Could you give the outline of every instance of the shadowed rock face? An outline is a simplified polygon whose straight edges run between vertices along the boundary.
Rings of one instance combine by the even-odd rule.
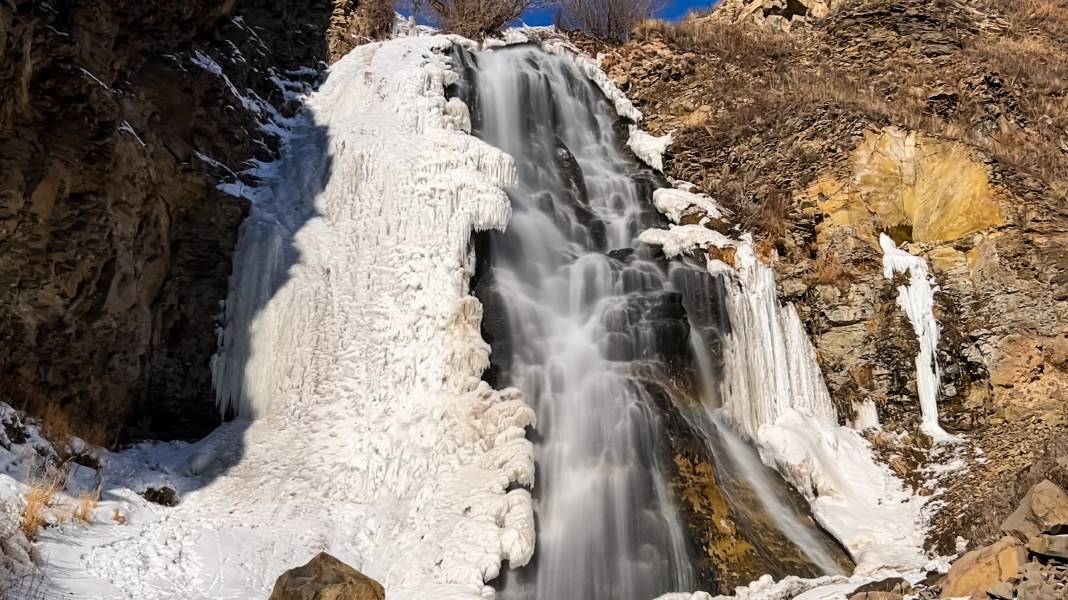
[[[233,181],[249,159],[271,160],[279,141],[258,127],[257,118],[232,91],[251,91],[284,112],[294,109],[269,77],[303,65],[314,67],[347,47],[337,32],[356,3],[325,0],[284,1],[182,0],[160,4],[130,1],[98,2],[42,2],[18,0],[0,5],[0,199],[0,396],[14,405],[47,416],[57,430],[68,429],[97,443],[114,443],[122,437],[196,437],[216,426],[209,363],[215,348],[215,318],[225,297],[231,254],[248,202],[215,189],[219,181]],[[220,66],[227,79],[193,62],[198,51]]]

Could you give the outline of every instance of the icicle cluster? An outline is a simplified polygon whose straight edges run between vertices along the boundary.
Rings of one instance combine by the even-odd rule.
[[[898,286],[898,304],[906,313],[919,342],[919,351],[915,359],[918,391],[922,421],[922,429],[938,442],[950,442],[958,439],[943,430],[939,423],[937,402],[940,392],[940,371],[936,355],[940,332],[940,327],[934,315],[934,294],[937,289],[930,274],[925,260],[898,248],[889,236],[882,234],[879,239],[883,253],[884,276],[891,280],[898,274],[908,274],[909,284]]]

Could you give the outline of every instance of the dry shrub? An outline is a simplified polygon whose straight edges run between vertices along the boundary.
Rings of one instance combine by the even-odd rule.
[[[430,9],[436,14],[442,26],[448,31],[473,39],[479,39],[498,32],[510,22],[518,18],[528,6],[532,5],[532,0],[424,0]]]
[[[673,46],[683,51],[697,51],[731,59],[742,66],[750,66],[770,60],[777,61],[793,53],[796,49],[794,41],[788,34],[768,32],[757,27],[740,24],[725,23],[719,20],[701,17],[692,17],[683,20],[678,23],[659,31]]]
[[[969,49],[976,57],[987,62],[1003,76],[1009,79],[1009,86],[1020,82],[1032,87],[1035,92],[1045,93],[1064,89],[1068,78],[1068,53],[1041,38],[1029,36],[1017,39],[1005,37],[987,38],[979,38],[976,44]]]
[[[96,489],[90,492],[83,492],[80,494],[79,501],[74,513],[74,518],[78,521],[84,524],[88,524],[92,522],[92,514],[99,503],[101,496],[101,488],[97,487]]]
[[[111,517],[112,521],[119,525],[123,525],[126,524],[127,520],[126,516],[122,514],[118,508],[114,508]]]
[[[50,467],[41,475],[33,477],[29,483],[29,489],[26,494],[25,503],[20,524],[20,529],[27,539],[34,540],[46,523],[46,511],[52,505],[56,493],[65,487],[68,473],[63,467]]]
[[[361,0],[354,21],[356,36],[366,40],[377,40],[384,39],[392,33],[396,15],[393,0]]]
[[[658,36],[662,36],[673,29],[673,25],[662,19],[652,18],[643,20],[633,28],[632,35],[640,39],[646,39]]]
[[[648,21],[661,4],[660,0],[559,0],[560,11],[558,20],[563,28],[580,30],[589,35],[606,40],[626,40],[639,25]]]
[[[851,277],[849,270],[845,267],[836,252],[831,251],[820,254],[816,259],[813,266],[813,271],[805,278],[805,282],[812,287],[820,285],[840,285],[849,281]]]
[[[1061,0],[1014,0],[1010,3],[1003,0],[988,0],[987,4],[993,4],[993,8],[1004,13],[1012,23],[1015,28],[1023,30],[1037,30],[1064,39],[1068,34],[1068,4]]]
[[[9,375],[0,378],[0,400],[6,401],[15,408],[39,419],[49,439],[64,441],[75,435],[93,445],[105,446],[116,440],[109,436],[104,424],[100,422],[81,423],[71,417],[70,413],[63,407],[58,399],[49,396],[17,376]]]
[[[110,441],[102,423],[75,424],[66,410],[54,403],[49,403],[36,413],[44,428],[45,432],[50,439],[64,442],[72,437],[78,437],[93,445],[104,446]]]

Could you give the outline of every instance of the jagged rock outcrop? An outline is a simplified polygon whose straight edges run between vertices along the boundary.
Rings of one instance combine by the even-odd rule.
[[[945,480],[944,509],[936,519],[935,545],[952,553],[957,534],[979,544],[992,541],[1028,486],[1018,489],[1014,481],[1063,426],[1068,408],[1068,359],[1064,348],[1068,324],[1068,215],[1064,208],[1068,186],[1068,112],[1041,99],[1068,95],[1068,74],[1059,61],[1068,57],[1063,29],[1068,8],[1059,3],[1001,3],[984,0],[855,0],[819,3],[757,0],[724,3],[711,14],[674,25],[648,25],[621,48],[590,48],[604,54],[604,67],[646,115],[646,125],[656,134],[675,133],[664,163],[666,175],[694,183],[733,212],[732,220],[757,233],[780,256],[776,269],[783,298],[796,304],[816,347],[827,384],[843,418],[852,420],[862,402],[874,402],[884,429],[910,435],[872,438],[883,457],[924,494],[931,441],[912,432],[920,421],[914,361],[919,343],[897,300],[896,282],[884,276],[878,234],[887,233],[910,252],[925,256],[940,287],[934,310],[943,329],[937,357],[942,370],[941,421],[951,431],[965,432],[979,452],[966,458],[969,468]]]
[[[1068,594],[1068,534],[1068,494],[1053,482],[1045,480],[1031,488],[1016,511],[1002,524],[1001,529],[1005,536],[995,543],[968,552],[954,562],[949,571],[937,584],[941,589],[941,598],[992,598],[1010,600],[1014,598],[1029,599],[1060,598]]]
[[[279,143],[276,135],[260,127],[273,111],[294,111],[293,96],[276,81],[310,76],[292,69],[302,65],[316,69],[341,48],[339,28],[356,3],[342,0],[181,0],[162,4],[131,1],[59,3],[14,0],[0,5],[0,266],[0,395],[12,404],[44,416],[59,435],[71,430],[96,443],[116,443],[125,425],[132,436],[183,437],[202,435],[217,423],[211,392],[209,360],[215,349],[215,318],[224,299],[237,229],[248,208],[247,201],[218,190],[218,182],[236,182],[250,159],[270,160]]]
[[[713,18],[729,22],[738,23],[750,22],[771,30],[788,31],[793,27],[825,18],[847,0],[725,0],[713,14]]]
[[[269,600],[384,600],[385,596],[384,588],[380,584],[325,552],[315,555],[306,565],[289,570],[278,578]]]

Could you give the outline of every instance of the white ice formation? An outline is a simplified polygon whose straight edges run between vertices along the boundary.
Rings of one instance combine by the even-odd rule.
[[[197,444],[144,446],[112,458],[130,487],[155,477],[178,488],[184,499],[176,508],[159,510],[113,481],[105,491],[105,509],[118,508],[128,515],[125,525],[105,522],[83,537],[57,532],[41,541],[57,586],[84,598],[266,598],[276,576],[324,549],[384,584],[394,600],[486,598],[503,559],[518,567],[532,558],[534,533],[530,492],[533,475],[532,446],[523,433],[535,415],[514,390],[494,391],[480,379],[488,363],[488,345],[480,338],[481,305],[467,293],[473,266],[472,231],[506,227],[511,209],[503,188],[515,180],[512,159],[468,134],[469,122],[464,104],[445,99],[445,87],[456,78],[443,51],[461,38],[413,37],[359,47],[330,69],[326,84],[307,101],[307,112],[292,134],[271,193],[259,201],[242,231],[216,375],[223,409],[230,404],[241,417]]]
[[[678,188],[660,188],[654,192],[653,197],[654,204],[658,210],[674,223],[679,224],[683,217],[693,214],[700,215],[711,219],[720,220],[724,218],[725,212],[714,200],[706,195]]]
[[[904,310],[913,327],[919,343],[919,351],[915,359],[918,395],[921,409],[922,429],[937,442],[951,442],[959,440],[942,429],[938,417],[938,399],[940,392],[940,371],[936,353],[941,329],[934,314],[934,294],[937,289],[929,272],[927,262],[921,257],[913,255],[899,248],[889,236],[883,233],[880,237],[880,244],[883,251],[884,276],[892,281],[897,274],[907,274],[910,282],[898,286],[898,306]]]
[[[671,225],[668,230],[654,229],[647,229],[640,234],[639,238],[641,242],[662,247],[665,256],[671,258],[685,254],[688,254],[697,249],[703,249],[707,250],[712,247],[722,248],[734,245],[734,242],[722,234],[701,225]]]
[[[839,425],[811,343],[793,306],[779,304],[773,270],[758,259],[751,237],[747,235],[729,244],[735,247],[734,269],[725,269],[719,261],[709,262],[709,273],[726,278],[731,329],[726,341],[722,409],[737,430],[756,445],[764,462],[781,473],[809,501],[814,515],[850,552],[857,564],[856,575],[867,575],[922,567],[927,562],[923,550],[925,520],[921,512],[922,500],[912,495],[886,466],[874,461],[869,443],[855,430]],[[706,234],[679,236],[679,226],[667,231],[645,231],[641,240],[665,244],[665,252],[690,251],[702,245],[688,239],[712,240]]]

